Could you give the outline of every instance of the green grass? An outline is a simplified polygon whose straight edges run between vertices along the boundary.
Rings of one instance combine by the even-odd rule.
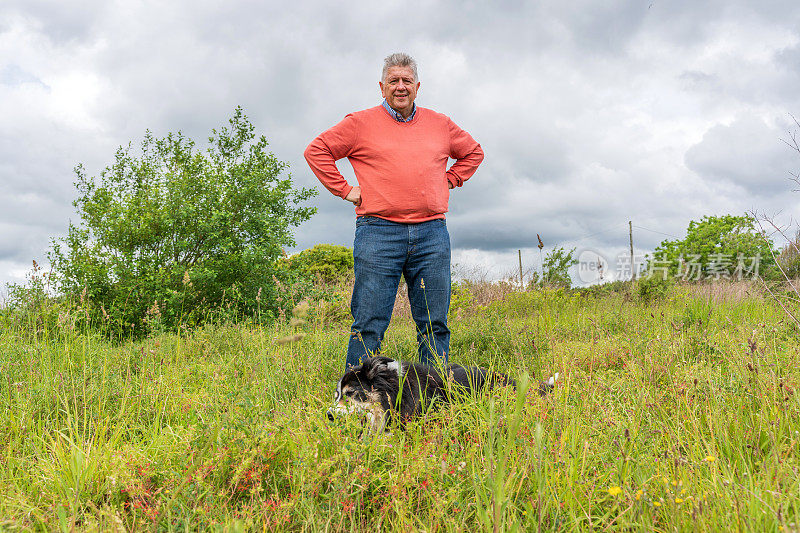
[[[489,366],[534,380],[562,372],[556,392],[547,398],[506,389],[432,412],[405,429],[382,437],[360,439],[356,421],[330,424],[324,415],[343,364],[348,325],[327,305],[324,322],[316,305],[301,342],[280,345],[274,340],[296,332],[285,323],[271,329],[243,326],[213,326],[182,336],[166,334],[120,345],[81,331],[27,327],[6,317],[0,339],[0,529],[71,530],[256,530],[341,531],[610,530],[798,531],[800,520],[800,346],[798,332],[776,304],[755,295],[739,297],[677,286],[663,299],[646,304],[624,293],[592,296],[553,291],[504,294],[504,298],[482,306],[463,296],[452,320],[451,361]],[[391,327],[384,345],[388,356],[410,360],[415,354],[413,324],[401,315]]]

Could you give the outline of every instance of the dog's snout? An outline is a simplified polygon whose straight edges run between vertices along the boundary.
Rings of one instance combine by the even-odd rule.
[[[327,417],[329,421],[333,421],[335,420],[335,416],[332,409],[329,409],[327,412]]]

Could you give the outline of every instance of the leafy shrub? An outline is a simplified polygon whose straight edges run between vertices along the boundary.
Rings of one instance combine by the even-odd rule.
[[[235,317],[251,315],[259,308],[266,316],[278,309],[275,279],[282,273],[274,267],[283,247],[294,245],[291,228],[310,218],[316,209],[297,206],[315,194],[314,189],[294,188],[291,177],[282,175],[287,165],[268,152],[266,137],[255,138],[254,128],[239,107],[229,121],[230,127],[212,131],[207,151],[202,152],[180,132],[157,139],[148,130],[137,155],[130,146],[116,150],[115,161],[96,177],[88,176],[81,165],[76,168],[78,197],[75,203],[81,223],[69,225],[67,237],[54,242],[50,257],[60,291],[69,296],[84,295],[93,319],[106,321],[110,332],[122,335],[203,322],[214,313]]]
[[[352,249],[342,246],[327,244],[319,244],[284,259],[289,270],[294,270],[300,275],[312,281],[319,280],[327,284],[335,283],[353,272],[354,262]]]
[[[451,286],[450,316],[459,316],[475,306],[476,297],[472,291],[469,283],[465,282],[454,282]]]
[[[649,273],[667,273],[672,276],[692,281],[711,279],[746,277],[768,271],[774,263],[771,252],[772,244],[763,234],[758,232],[755,227],[755,220],[749,216],[723,215],[725,216],[705,216],[699,221],[690,221],[685,238],[681,240],[663,241],[655,250],[648,263]]]
[[[586,296],[602,297],[612,294],[624,294],[630,292],[630,281],[617,280],[615,281],[592,285],[590,286],[577,289],[581,295]]]
[[[575,249],[567,251],[560,247],[553,250],[546,255],[543,262],[543,275],[540,283],[544,286],[571,288],[571,279],[568,272],[569,268],[579,262],[573,256]]]
[[[669,293],[670,289],[675,283],[674,278],[667,276],[652,275],[654,276],[646,276],[636,281],[638,294],[643,301],[648,302],[660,299]]]

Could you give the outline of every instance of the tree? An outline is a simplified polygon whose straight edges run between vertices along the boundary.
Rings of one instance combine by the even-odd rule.
[[[354,270],[353,250],[347,247],[329,244],[317,244],[311,248],[304,250],[285,259],[286,264],[288,269],[296,272],[313,282],[318,280],[328,284],[335,283]]]
[[[309,219],[316,209],[298,205],[316,194],[314,189],[294,188],[290,175],[282,175],[288,166],[267,151],[268,142],[264,136],[256,138],[255,129],[238,106],[227,127],[212,131],[205,153],[179,131],[158,139],[148,130],[136,154],[130,144],[117,150],[114,162],[96,177],[89,177],[81,164],[76,167],[78,197],[73,203],[81,219],[78,225],[70,223],[66,238],[55,240],[49,256],[61,291],[89,302],[94,318],[108,321],[115,333],[143,332],[158,323],[171,328],[180,322],[197,323],[216,310],[248,314],[258,307],[275,310],[274,264],[284,247],[294,245],[292,228]]]
[[[568,268],[578,263],[578,260],[573,257],[575,249],[567,251],[560,247],[553,250],[546,255],[544,259],[542,268],[543,272],[541,283],[546,286],[553,286],[571,288],[571,279],[568,272]]]
[[[690,221],[686,237],[681,240],[665,240],[655,250],[649,262],[649,269],[652,274],[657,270],[669,275],[694,281],[705,279],[735,278],[756,275],[769,269],[773,262],[770,241],[755,229],[755,220],[749,216],[723,215],[725,216],[705,216],[699,221]]]

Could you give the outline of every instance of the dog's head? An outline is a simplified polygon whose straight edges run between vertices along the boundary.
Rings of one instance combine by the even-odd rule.
[[[385,357],[370,357],[362,360],[361,364],[348,370],[338,381],[334,399],[334,404],[328,411],[328,418],[333,421],[337,416],[350,414],[373,415],[378,411],[384,410],[384,401],[387,394],[385,385],[387,374],[393,372],[393,367],[399,363]]]

